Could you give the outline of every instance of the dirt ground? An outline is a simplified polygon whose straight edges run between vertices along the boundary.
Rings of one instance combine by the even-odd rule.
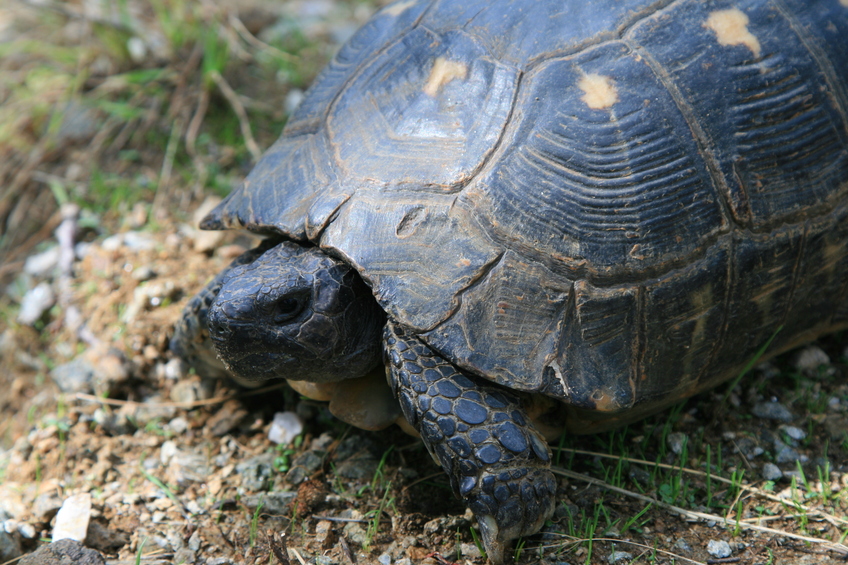
[[[109,563],[179,564],[276,563],[342,564],[353,563],[409,564],[486,563],[475,541],[474,523],[420,443],[397,429],[365,433],[334,420],[322,403],[306,400],[280,384],[248,391],[208,374],[190,372],[168,350],[173,327],[188,299],[233,258],[257,241],[245,235],[198,232],[196,210],[213,204],[217,191],[174,177],[168,191],[146,194],[135,203],[94,214],[84,201],[60,211],[42,177],[91,182],[91,176],[70,174],[83,151],[66,148],[36,159],[6,148],[6,166],[30,192],[30,206],[44,206],[45,216],[4,257],[0,273],[4,290],[0,303],[0,520],[12,549],[7,562],[50,541],[60,507],[75,494],[91,502],[80,519],[89,521],[85,544],[101,552]],[[541,533],[520,541],[514,554],[518,563],[675,563],[816,564],[848,561],[848,369],[848,335],[842,333],[753,369],[732,388],[727,385],[625,429],[598,436],[565,437],[555,448],[559,468],[558,509]],[[45,270],[26,273],[25,260],[62,251],[62,225],[69,229],[77,246],[65,268],[56,260]],[[23,299],[42,282],[56,295],[51,305],[28,324],[19,319]],[[146,175],[168,147],[135,141],[140,158],[118,173],[133,178]],[[275,413],[296,413],[304,429],[282,445],[268,439]],[[250,168],[243,164],[228,170],[235,182]],[[7,215],[4,230],[25,229]],[[95,155],[103,161],[118,154],[107,149]]]

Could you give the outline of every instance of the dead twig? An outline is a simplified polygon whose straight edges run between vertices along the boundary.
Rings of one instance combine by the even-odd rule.
[[[705,477],[709,476],[710,480],[734,486],[742,491],[747,491],[757,496],[771,501],[790,506],[799,511],[808,515],[816,514],[836,526],[843,527],[848,526],[848,520],[807,507],[796,501],[780,497],[752,486],[739,484],[718,475],[677,465],[672,465],[591,451],[566,448],[552,448],[564,452],[568,452],[581,455],[625,461],[636,464],[684,472],[691,475]]]
[[[648,552],[656,552],[673,558],[682,560],[695,565],[707,565],[703,562],[697,561],[666,550],[664,550],[633,541],[616,538],[592,538],[591,542],[608,542],[614,544],[622,544],[640,548]],[[569,540],[569,544],[574,545],[590,541],[589,539],[576,538],[565,534],[558,534]],[[558,545],[544,545],[543,548],[548,549],[555,549]]]
[[[83,393],[75,393],[72,397],[80,400],[88,401],[113,406],[126,406],[169,407],[186,409],[221,404],[229,400],[257,395],[264,394],[270,391],[287,387],[287,383],[279,383],[274,385],[250,391],[190,402],[164,402],[148,403],[126,400],[103,398],[96,396]]]
[[[245,144],[252,157],[254,162],[258,161],[261,156],[261,151],[253,136],[246,111],[239,97],[218,71],[214,70],[209,73],[210,78],[214,81],[224,96],[229,102],[239,121],[241,131],[245,140]]]
[[[737,528],[762,532],[816,544],[820,544],[829,549],[844,556],[848,556],[848,546],[838,543],[784,531],[738,521],[731,521],[718,515],[693,511],[662,502],[655,498],[611,485],[601,480],[576,472],[561,468],[553,468],[552,473],[586,482],[623,495],[656,505],[669,511],[679,514],[685,518],[694,521],[705,521],[721,523]]]
[[[250,32],[239,18],[234,15],[229,15],[229,22],[231,26],[245,41],[256,49],[268,51],[272,53],[276,56],[288,62],[295,63],[299,61],[299,57],[282,51],[260,40]]]

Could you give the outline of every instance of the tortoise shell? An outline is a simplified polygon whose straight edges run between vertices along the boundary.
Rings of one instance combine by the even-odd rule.
[[[312,243],[355,267],[387,314],[458,366],[512,389],[547,395],[568,404],[572,430],[591,431],[640,416],[737,374],[773,336],[768,355],[848,325],[848,9],[845,1],[606,0],[594,2],[431,1],[402,0],[384,8],[344,46],[314,83],[282,134],[245,181],[202,224],[209,229],[242,228]]]

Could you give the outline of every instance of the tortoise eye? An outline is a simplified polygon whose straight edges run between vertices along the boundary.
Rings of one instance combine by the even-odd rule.
[[[297,298],[287,297],[278,301],[275,305],[273,316],[273,320],[275,324],[283,324],[295,318],[303,309],[304,305],[302,301]]]

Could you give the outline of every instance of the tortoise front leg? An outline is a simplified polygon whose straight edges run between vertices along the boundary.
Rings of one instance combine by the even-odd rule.
[[[388,361],[388,377],[405,417],[420,434],[427,448],[448,475],[454,492],[463,499],[476,516],[487,553],[492,562],[499,565],[505,562],[505,546],[512,539],[537,532],[554,510],[556,484],[550,469],[550,449],[541,434],[533,427],[515,395],[490,383],[482,383],[464,374],[418,339],[408,334],[401,327],[388,323],[384,332],[384,343]]]

